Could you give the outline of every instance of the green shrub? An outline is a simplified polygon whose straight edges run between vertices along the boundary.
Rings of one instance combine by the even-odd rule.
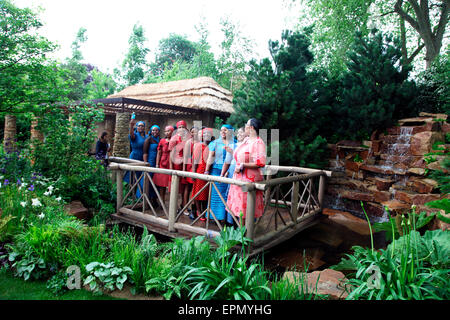
[[[120,267],[116,266],[113,262],[109,263],[92,262],[86,266],[86,270],[88,275],[84,282],[84,285],[89,285],[90,289],[95,292],[101,293],[101,289],[104,289],[112,291],[116,289],[122,290],[125,282],[129,279],[129,277],[132,272],[131,268],[127,267]]]

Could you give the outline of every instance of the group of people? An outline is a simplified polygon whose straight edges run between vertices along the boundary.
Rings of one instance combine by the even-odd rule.
[[[248,120],[244,127],[239,128],[236,133],[232,126],[227,124],[222,125],[219,138],[213,137],[213,129],[205,127],[193,127],[188,129],[185,120],[178,121],[175,126],[168,125],[164,129],[164,138],[160,138],[160,129],[159,125],[153,125],[146,135],[145,122],[131,119],[129,137],[131,149],[130,158],[147,162],[153,167],[192,172],[208,175],[231,178],[248,182],[255,182],[263,180],[261,169],[266,165],[266,148],[265,144],[258,134],[262,126],[260,120],[252,118]],[[209,214],[201,215],[206,209],[210,191],[211,193],[210,208],[210,219],[214,217],[221,222],[231,225],[242,216],[245,222],[247,202],[247,194],[237,185],[215,182],[215,186],[207,186],[207,180],[186,178],[182,177],[180,181],[178,193],[182,196],[181,208],[185,207],[190,198],[194,198],[192,205],[182,213],[194,220],[198,218],[204,222]],[[154,184],[158,187],[161,198],[165,199],[167,188],[171,193],[171,174],[154,173],[152,177]],[[255,218],[260,217],[264,209],[262,191],[256,191]],[[149,199],[157,206],[155,189],[150,187],[148,194]],[[128,182],[130,178],[128,174],[124,179]],[[232,215],[238,218],[233,219]]]

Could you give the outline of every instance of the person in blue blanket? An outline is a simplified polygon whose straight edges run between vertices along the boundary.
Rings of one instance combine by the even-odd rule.
[[[143,161],[148,162],[151,167],[156,167],[157,148],[160,141],[160,127],[157,125],[153,125],[150,129],[148,136],[144,143],[143,148]],[[153,206],[157,205],[156,197],[157,198],[156,192],[153,187],[149,181],[149,190],[148,195],[150,200]],[[150,175],[153,179],[153,173],[150,173]]]

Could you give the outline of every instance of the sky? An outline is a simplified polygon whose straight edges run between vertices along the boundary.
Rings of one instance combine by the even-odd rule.
[[[283,29],[291,28],[296,24],[299,14],[286,6],[286,0],[229,0],[225,1],[209,0],[95,0],[12,0],[17,7],[42,8],[38,15],[44,25],[39,31],[41,35],[60,46],[59,50],[55,53],[54,58],[62,61],[71,55],[71,44],[74,40],[78,30],[82,27],[86,28],[87,41],[82,45],[81,49],[85,62],[92,64],[104,72],[110,72],[121,63],[129,47],[128,42],[133,27],[137,22],[142,25],[147,39],[146,47],[150,49],[150,53],[147,57],[148,61],[153,61],[153,55],[156,51],[159,40],[166,37],[171,33],[186,35],[189,40],[196,42],[199,38],[195,28],[205,17],[209,34],[209,42],[217,58],[220,44],[223,38],[223,34],[220,30],[220,19],[227,16],[238,26],[243,36],[254,41],[254,56],[248,58],[260,59],[269,56],[268,45],[268,40],[279,40]]]

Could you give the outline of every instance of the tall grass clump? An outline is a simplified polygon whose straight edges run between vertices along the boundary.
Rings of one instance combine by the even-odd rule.
[[[350,270],[355,271],[349,277],[348,284],[351,289],[347,298],[349,300],[356,299],[379,300],[421,300],[428,299],[445,300],[450,298],[450,232],[440,230],[426,231],[422,236],[416,229],[417,216],[414,205],[407,217],[401,215],[399,229],[401,235],[397,239],[393,236],[393,240],[386,249],[376,250],[356,246],[352,248],[354,254],[349,254],[333,269],[342,270]],[[391,226],[394,231],[394,220],[391,220]]]

